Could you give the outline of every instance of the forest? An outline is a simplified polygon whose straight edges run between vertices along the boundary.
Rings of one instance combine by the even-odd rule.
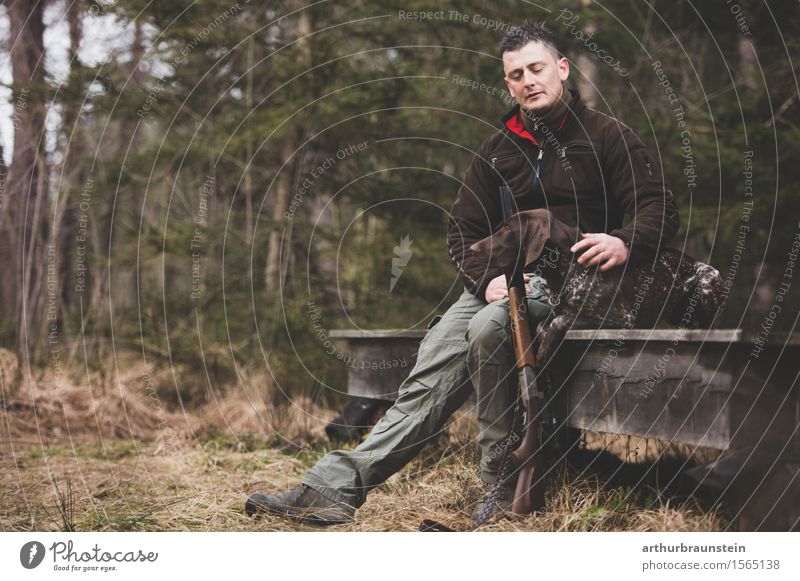
[[[325,450],[324,425],[346,401],[347,367],[330,337],[331,330],[423,329],[459,297],[464,287],[448,256],[446,237],[450,209],[474,154],[514,103],[505,87],[498,43],[512,25],[541,21],[557,34],[571,66],[569,83],[589,106],[624,121],[655,151],[679,209],[681,226],[671,245],[717,268],[725,280],[729,300],[715,327],[739,330],[758,345],[787,343],[796,329],[800,281],[793,280],[800,243],[798,200],[800,133],[797,68],[800,52],[800,10],[795,0],[721,0],[717,2],[609,0],[500,1],[355,0],[348,2],[209,0],[7,0],[0,10],[0,255],[8,269],[0,280],[0,408],[3,446],[16,446],[21,465],[2,452],[3,463],[39,470],[39,458],[95,463],[98,475],[110,472],[109,457],[132,469],[141,451],[177,462],[169,471],[214,470],[207,487],[223,486],[225,469],[238,474],[226,500],[198,507],[220,529],[246,526],[224,511],[240,510],[254,472],[282,462],[287,469],[269,483],[287,484]],[[143,504],[117,512],[97,509],[97,485],[64,468],[64,477],[42,478],[28,492],[42,510],[20,506],[0,512],[0,528],[159,530],[203,527],[191,520],[156,519]],[[719,528],[718,515],[661,513],[653,525],[655,500],[635,495],[644,516],[633,524],[621,507],[632,498],[616,489],[599,493],[603,510],[589,502],[583,520],[569,520],[592,485],[576,497],[565,493],[563,518],[553,529],[664,527]],[[448,455],[436,448],[384,495],[408,491],[410,478]],[[441,444],[469,451],[472,427]],[[388,529],[376,504],[368,529]],[[459,468],[444,463],[453,493]],[[193,504],[202,492],[181,490],[177,496]],[[9,472],[2,490],[21,491]]]

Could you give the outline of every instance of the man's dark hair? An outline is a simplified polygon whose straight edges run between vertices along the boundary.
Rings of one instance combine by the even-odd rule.
[[[559,57],[563,56],[558,47],[557,40],[553,32],[540,24],[532,23],[525,23],[525,24],[512,28],[505,34],[500,43],[500,56],[502,57],[505,52],[518,50],[530,42],[541,42],[549,48]]]

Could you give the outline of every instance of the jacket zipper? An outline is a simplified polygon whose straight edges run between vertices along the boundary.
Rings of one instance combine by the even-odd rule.
[[[544,147],[539,150],[538,156],[534,164],[533,168],[532,183],[533,187],[535,187],[539,184],[540,178],[540,167],[543,156]]]

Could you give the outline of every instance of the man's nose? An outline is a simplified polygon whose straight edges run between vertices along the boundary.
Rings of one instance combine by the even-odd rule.
[[[526,85],[533,85],[536,80],[536,76],[529,70],[525,69],[523,75],[524,73],[524,80]]]

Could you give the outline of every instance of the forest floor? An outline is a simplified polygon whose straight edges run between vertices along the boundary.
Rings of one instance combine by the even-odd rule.
[[[319,529],[270,516],[253,519],[246,517],[243,504],[250,493],[282,491],[300,482],[308,469],[330,448],[323,429],[334,413],[301,398],[276,410],[264,398],[261,378],[248,377],[236,395],[218,399],[190,412],[169,411],[151,386],[169,383],[151,371],[132,368],[127,375],[117,378],[115,389],[92,387],[109,383],[98,377],[86,386],[64,380],[56,386],[41,380],[12,390],[6,374],[0,409],[0,531],[287,531]],[[555,465],[548,479],[547,508],[545,514],[485,524],[482,531],[717,531],[729,527],[721,512],[704,510],[694,498],[680,497],[663,487],[672,468],[684,462],[674,452],[648,442],[597,436],[587,439],[577,463]],[[336,531],[416,531],[423,519],[433,519],[460,531],[471,525],[471,511],[484,493],[476,468],[475,415],[458,412],[445,431],[406,467],[372,492],[352,523],[326,529]]]
[[[51,531],[60,530],[89,531],[282,531],[315,529],[294,522],[268,516],[251,520],[243,511],[245,498],[254,491],[279,491],[298,483],[321,452],[288,453],[277,450],[249,450],[224,437],[163,455],[154,454],[154,445],[119,441],[100,446],[89,443],[48,447],[16,447],[12,455],[5,448],[0,455],[0,489],[5,499],[0,510],[0,530]],[[718,516],[704,513],[694,504],[675,505],[654,495],[632,493],[630,487],[603,487],[589,475],[575,482],[560,481],[549,493],[550,511],[544,515],[517,520],[505,520],[485,526],[484,530],[511,531],[595,531],[600,530],[697,531],[719,530],[724,525]],[[476,470],[466,462],[465,453],[443,454],[432,449],[372,493],[353,523],[328,529],[351,531],[415,531],[422,519],[430,518],[462,531],[470,525],[470,512],[482,493]]]
[[[254,491],[280,491],[296,484],[326,449],[307,450],[263,448],[260,439],[219,434],[164,451],[158,444],[126,440],[90,441],[43,445],[18,443],[0,447],[0,492],[5,500],[0,507],[0,530],[33,531],[248,531],[316,530],[295,522],[269,516],[253,519],[244,515],[244,500]],[[647,486],[609,485],[590,471],[576,478],[574,471],[564,469],[550,479],[547,514],[516,520],[503,520],[482,528],[497,531],[601,531],[617,530],[658,531],[715,531],[726,527],[723,518],[715,513],[705,513],[693,500],[676,501]],[[472,453],[455,438],[446,438],[427,447],[422,455],[371,493],[353,523],[328,529],[348,531],[415,531],[423,518],[433,519],[461,531],[469,527],[471,510],[483,494]]]

